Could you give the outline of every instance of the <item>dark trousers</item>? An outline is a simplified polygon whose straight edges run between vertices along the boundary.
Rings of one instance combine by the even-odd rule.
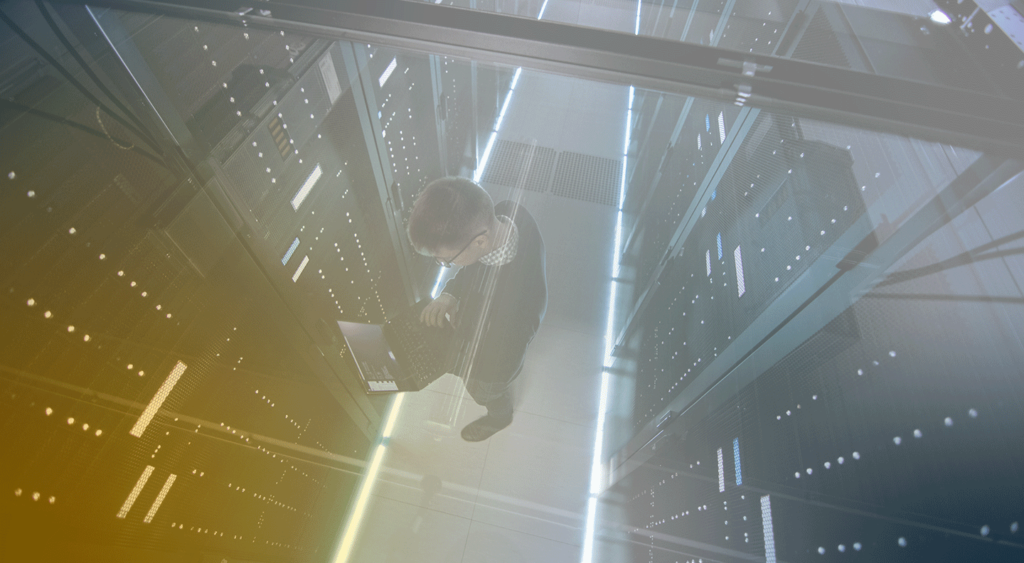
[[[476,403],[487,408],[489,416],[502,421],[511,419],[513,411],[513,394],[512,385],[522,371],[526,351],[535,333],[531,330],[517,335],[502,334],[502,338],[485,338],[475,359],[473,367],[469,373],[461,375],[467,390]]]

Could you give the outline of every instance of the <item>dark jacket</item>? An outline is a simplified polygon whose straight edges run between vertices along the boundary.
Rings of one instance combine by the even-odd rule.
[[[513,261],[498,267],[487,266],[479,262],[463,268],[446,285],[443,291],[459,299],[459,324],[457,335],[467,340],[479,337],[479,344],[473,364],[473,375],[483,380],[498,382],[509,381],[516,376],[522,365],[526,347],[537,331],[546,311],[547,299],[545,250],[543,240],[534,218],[526,209],[510,201],[503,201],[495,205],[495,213],[513,218],[519,233],[518,249]],[[485,288],[489,275],[497,273],[489,312],[485,316],[486,302]]]

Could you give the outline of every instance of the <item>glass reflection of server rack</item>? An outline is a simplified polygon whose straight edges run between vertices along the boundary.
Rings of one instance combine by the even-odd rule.
[[[852,170],[853,160],[848,151],[819,141],[790,140],[786,149],[787,168],[769,179],[769,186],[773,185],[755,205],[755,221],[748,233],[747,274],[760,280],[746,285],[751,298],[745,302],[747,314],[753,317],[777,296],[818,258],[823,250],[833,243],[866,210]]]

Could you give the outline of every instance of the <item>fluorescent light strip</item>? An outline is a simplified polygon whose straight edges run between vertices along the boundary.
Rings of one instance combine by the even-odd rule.
[[[711,275],[711,265],[710,250],[706,250],[706,268],[707,276],[710,277]]]
[[[540,11],[537,19],[540,20],[543,16],[545,11],[548,4],[548,0],[544,0],[544,2]]]
[[[761,497],[762,518],[765,550],[766,563],[776,563],[776,559],[770,502],[769,494]]]
[[[308,254],[303,259],[295,272],[292,277],[292,282],[297,282],[298,277],[299,278],[309,261]]]
[[[623,150],[623,155],[628,157],[628,151],[631,140],[630,131],[630,127],[632,120],[631,114],[631,110],[627,110],[626,127],[627,132],[625,138]]]
[[[718,470],[718,476],[719,492],[725,492],[724,464],[723,452],[722,448],[718,448],[717,452]]]
[[[741,246],[737,246],[734,252],[734,257],[737,281],[738,298],[745,294],[745,283],[742,259],[741,250]]]
[[[499,130],[501,125],[507,109],[512,97],[511,94],[513,90],[510,90],[509,95],[506,96],[505,100],[501,109],[495,125],[495,131]]]
[[[717,238],[717,242],[718,260],[721,260],[723,257],[723,253],[722,238],[721,233],[718,233]]]
[[[605,370],[602,374],[601,387],[597,425],[597,433],[595,437],[595,451],[592,464],[590,495],[599,495],[602,489],[604,481],[603,468],[601,461],[603,450],[605,413],[607,405],[607,399],[609,383],[609,373]]]
[[[286,265],[297,248],[300,242],[297,236],[292,243],[282,259],[282,265]]]
[[[354,504],[352,512],[348,520],[343,537],[335,556],[334,563],[347,563],[351,554],[368,502],[379,473],[380,468],[386,449],[386,444],[397,419],[404,394],[397,394],[391,405],[383,433],[381,442],[377,445]]]
[[[389,415],[382,435],[385,439],[390,437],[397,419],[397,418],[401,404],[405,395],[403,394],[397,394],[391,407]]]
[[[738,438],[734,438],[733,444],[734,460],[735,473],[736,481],[736,485],[742,485],[742,478],[740,456],[739,442]]]
[[[723,146],[726,135],[724,116],[724,112],[720,112],[719,116],[718,121],[720,136],[720,140]]]
[[[492,131],[482,157],[481,158],[480,166],[474,175],[474,182],[479,183],[488,162],[493,145],[496,139],[497,131]]]
[[[439,290],[441,289],[441,283],[444,276],[444,268],[440,268],[437,279],[433,288],[431,292],[431,297],[436,299],[439,294]]]
[[[605,344],[605,351],[603,367],[607,369],[611,367],[613,363],[612,353],[613,349],[613,328],[615,306],[618,286],[617,282],[613,281],[610,288],[609,305],[609,315],[606,323]],[[621,246],[621,236],[623,212],[619,210],[617,216],[617,221],[615,235],[615,249],[613,255],[613,266],[611,280],[618,279],[620,267],[618,250]]]
[[[522,68],[518,67],[514,75],[510,88],[507,94],[500,113],[495,123],[494,127],[484,151],[483,155],[480,160],[480,164],[473,177],[473,181],[479,183],[487,164],[498,132],[502,123],[504,115],[510,103],[512,95],[520,77]]]
[[[596,509],[597,500],[595,496],[591,496],[588,501],[587,516],[583,548],[583,552],[581,560],[584,563],[591,563],[593,556],[593,548],[595,531]]]
[[[635,28],[635,35],[639,35],[640,15],[641,10],[642,0],[638,0]]]
[[[144,518],[144,523],[151,523],[155,515],[174,482],[176,478],[176,474],[170,474],[148,512]]]
[[[323,173],[321,167],[318,163],[314,170],[312,171],[291,201],[291,206],[297,211]]]
[[[155,468],[152,466],[147,465],[143,471],[129,495],[126,499],[117,515],[117,518],[125,518],[130,510],[132,506],[144,487]]]
[[[389,78],[397,66],[397,58],[393,58],[393,59],[380,77],[379,82],[380,87],[383,87],[386,82]]]
[[[697,141],[698,150],[702,150],[702,141],[701,136],[702,135],[698,134]]]
[[[514,91],[521,73],[521,66],[515,73],[508,94],[507,94],[501,110],[495,124],[494,129],[495,132],[499,131],[503,121],[503,119],[508,108]]]
[[[134,426],[130,431],[130,434],[136,437],[141,437],[144,432],[167,397],[187,368],[187,365],[179,360],[149,403]]]
[[[595,434],[594,452],[592,461],[591,482],[581,563],[591,563],[593,558],[593,549],[596,521],[597,500],[605,481],[602,461],[603,455],[604,430],[610,383],[610,375],[607,370],[613,365],[613,333],[618,282],[614,281],[620,276],[620,250],[622,243],[623,208],[628,157],[624,153],[622,164],[622,174],[620,182],[620,194],[615,233],[609,300],[609,310],[606,324],[604,360],[598,409],[597,430]],[[629,95],[629,102],[625,127],[626,148],[629,144],[632,106],[636,89],[631,85]]]
[[[354,545],[359,526],[363,518],[371,491],[375,483],[386,447],[382,444],[378,444],[375,450],[369,467],[357,497],[352,515],[343,538],[337,555],[335,559],[336,563],[347,563]]]

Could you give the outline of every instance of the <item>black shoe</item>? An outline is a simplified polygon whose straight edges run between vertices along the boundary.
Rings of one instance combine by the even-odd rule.
[[[486,415],[470,423],[461,431],[461,435],[464,440],[471,442],[479,442],[487,439],[497,432],[511,424],[512,418],[510,417],[506,420],[501,420],[494,418],[489,415]]]

